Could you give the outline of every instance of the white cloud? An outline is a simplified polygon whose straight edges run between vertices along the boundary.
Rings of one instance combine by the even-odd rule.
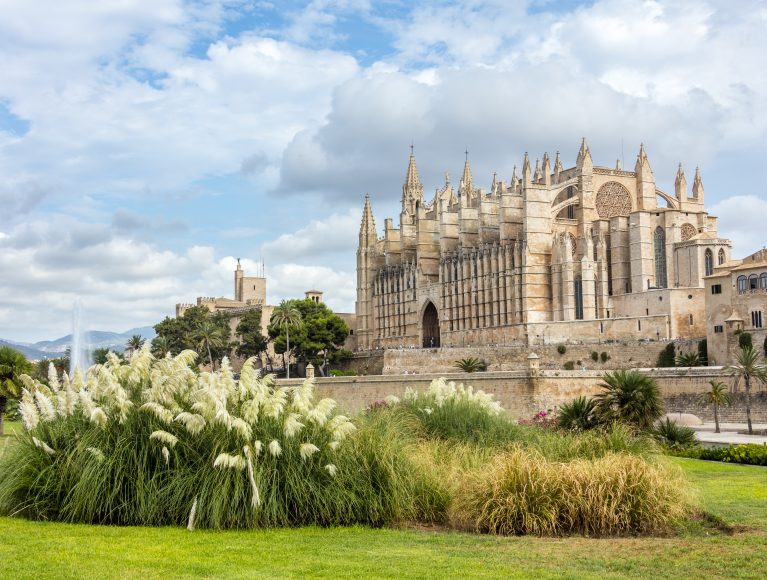
[[[737,258],[742,258],[767,245],[764,228],[764,219],[767,214],[767,200],[751,195],[727,197],[719,202],[710,206],[709,210],[710,214],[718,217],[718,228],[719,236],[732,240],[732,257]]]
[[[267,299],[269,303],[275,304],[284,299],[303,298],[305,291],[312,289],[324,292],[323,300],[334,312],[353,312],[356,295],[356,277],[353,272],[337,271],[325,266],[313,266],[285,263],[272,268],[267,271]]]
[[[352,207],[346,214],[333,214],[322,220],[314,219],[307,226],[292,233],[283,234],[276,239],[263,244],[261,251],[262,255],[271,263],[279,263],[299,260],[311,263],[326,263],[337,253],[353,254],[357,241],[359,225],[361,217],[361,210]]]

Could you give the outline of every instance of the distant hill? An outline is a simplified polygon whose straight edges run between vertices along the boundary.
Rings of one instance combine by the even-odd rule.
[[[100,348],[108,348],[117,352],[123,352],[126,342],[134,335],[139,335],[146,340],[150,341],[157,336],[152,326],[135,328],[119,333],[107,331],[90,331],[86,340],[92,350]],[[31,360],[39,360],[43,358],[53,358],[63,355],[72,342],[72,335],[70,334],[54,340],[46,340],[31,344],[21,343],[0,339],[0,345],[6,345],[18,350]]]

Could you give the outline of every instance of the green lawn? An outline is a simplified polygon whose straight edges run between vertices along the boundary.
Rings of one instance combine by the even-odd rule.
[[[2,455],[3,451],[8,443],[11,441],[16,432],[21,432],[22,426],[20,422],[10,421],[6,420],[4,426],[4,435],[0,439],[0,455]]]
[[[701,491],[705,508],[742,529],[733,535],[725,535],[708,528],[694,527],[677,537],[588,539],[580,537],[568,538],[494,537],[441,531],[346,528],[223,532],[189,531],[173,528],[124,528],[32,522],[0,517],[0,559],[3,578],[41,578],[296,577],[300,576],[341,577],[375,576],[380,577],[529,577],[692,577],[763,578],[767,567],[767,468],[724,465],[688,459],[674,459]]]

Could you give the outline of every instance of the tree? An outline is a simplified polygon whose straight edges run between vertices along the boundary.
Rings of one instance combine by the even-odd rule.
[[[663,415],[664,410],[660,389],[655,379],[636,370],[617,370],[611,373],[606,373],[603,377],[603,382],[600,386],[602,390],[595,397],[597,414],[603,422],[620,421],[632,425],[642,430],[650,429],[654,422]]]
[[[718,413],[719,406],[729,406],[731,403],[731,398],[724,383],[713,380],[708,382],[712,389],[700,395],[698,399],[700,403],[707,406],[711,403],[714,408],[715,430],[716,433],[720,433],[720,429]]]
[[[707,340],[704,338],[698,342],[697,348],[702,367],[703,366],[708,366]]]
[[[676,366],[681,367],[694,367],[701,366],[701,361],[700,356],[698,352],[680,352],[676,358]]]
[[[253,309],[246,312],[241,318],[236,328],[236,333],[240,338],[240,342],[236,348],[236,352],[240,356],[247,358],[258,355],[266,350],[268,343],[267,338],[263,335],[261,330],[262,318],[262,313],[260,309]]]
[[[271,318],[271,322],[279,329],[285,328],[286,345],[283,351],[287,353],[286,378],[289,378],[290,352],[290,345],[289,330],[290,326],[297,326],[302,324],[302,315],[294,301],[287,301],[283,300],[273,311]],[[278,352],[276,346],[274,351]]]
[[[739,348],[743,349],[746,347],[753,347],[752,338],[751,333],[745,332],[740,332],[738,335]]]
[[[167,317],[162,321],[154,326],[158,338],[162,337],[167,341],[167,345],[163,347],[174,356],[185,350],[198,350],[197,332],[201,324],[206,321],[211,322],[219,329],[224,340],[221,347],[210,346],[214,358],[222,358],[228,351],[231,332],[229,325],[229,316],[224,313],[212,313],[204,306],[195,306],[186,310],[182,316],[175,318]]]
[[[93,351],[92,355],[94,364],[105,364],[107,361],[107,356],[112,349],[101,347],[103,348],[98,348]]]
[[[4,420],[9,398],[18,398],[21,393],[21,383],[20,379],[21,375],[31,372],[33,367],[22,353],[5,345],[0,348],[0,436],[4,434]]]
[[[171,351],[171,346],[170,341],[167,336],[156,336],[151,343],[151,351],[153,355],[157,358],[165,358]]]
[[[226,340],[220,326],[216,324],[213,320],[203,320],[194,332],[194,339],[196,343],[198,352],[202,355],[207,353],[211,371],[215,369],[214,362],[213,351],[222,347],[226,344]]]
[[[753,434],[753,430],[751,416],[751,402],[750,398],[752,381],[757,380],[763,384],[767,382],[767,367],[759,362],[760,357],[759,353],[750,346],[744,346],[736,356],[736,361],[724,370],[734,376],[733,390],[737,390],[741,382],[743,383],[746,401],[746,411],[748,430],[748,434]]]
[[[659,354],[656,366],[659,367],[675,367],[675,346],[673,342],[670,342]]]
[[[145,339],[139,335],[132,335],[130,339],[126,343],[126,351],[131,354],[141,349],[145,343]]]

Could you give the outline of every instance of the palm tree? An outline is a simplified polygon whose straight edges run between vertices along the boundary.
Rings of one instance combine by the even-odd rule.
[[[286,377],[289,378],[290,353],[289,332],[290,325],[299,326],[302,322],[301,313],[293,303],[284,300],[273,311],[271,319],[272,323],[280,326],[284,325],[286,332],[286,352],[287,354]]]
[[[715,429],[715,433],[720,433],[720,428],[718,414],[718,406],[729,406],[731,402],[731,398],[724,383],[712,380],[708,382],[712,389],[699,395],[698,399],[701,404],[706,405],[713,404],[714,409]]]
[[[735,363],[731,364],[725,369],[728,373],[733,374],[735,378],[732,390],[736,390],[742,380],[746,398],[746,412],[748,428],[748,433],[753,435],[753,430],[751,416],[751,407],[750,392],[752,379],[755,379],[763,384],[767,382],[767,367],[759,362],[760,356],[758,352],[754,350],[752,346],[746,345],[741,350],[736,356]]]
[[[696,352],[686,352],[682,353],[680,352],[676,358],[675,362],[677,367],[694,367],[701,366],[702,364],[700,353]]]
[[[21,388],[20,378],[22,374],[28,373],[32,371],[32,366],[23,354],[16,350],[3,345],[0,349],[0,436],[4,435],[4,421],[8,399],[11,398],[16,398],[20,396]]]
[[[208,320],[203,320],[199,325],[193,335],[194,339],[197,344],[199,349],[207,352],[211,370],[214,370],[214,363],[211,348],[219,348],[224,346],[224,338],[220,327]]]
[[[557,415],[557,422],[560,427],[573,431],[585,431],[595,427],[600,423],[596,414],[596,401],[592,398],[580,396],[562,405],[559,409]]]
[[[130,339],[126,343],[126,350],[130,355],[142,348],[146,340],[140,335],[132,335]]]
[[[607,422],[617,420],[633,425],[642,430],[650,429],[654,422],[662,416],[664,411],[660,389],[655,379],[636,370],[617,370],[611,373],[606,373],[603,378],[602,391],[595,396],[597,417]]]
[[[156,358],[165,358],[167,354],[171,352],[170,342],[167,337],[163,336],[157,336],[151,341],[152,352]]]
[[[487,370],[487,363],[479,358],[472,357],[468,358],[462,359],[455,361],[454,366],[464,372],[469,373],[478,372],[482,372]]]

